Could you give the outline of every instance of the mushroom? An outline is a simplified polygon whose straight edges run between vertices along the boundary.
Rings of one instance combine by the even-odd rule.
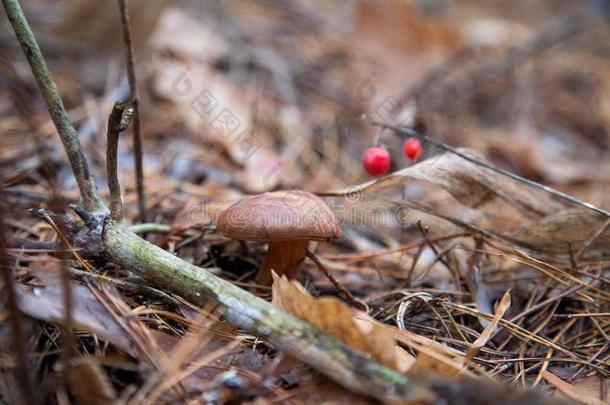
[[[271,192],[244,198],[223,211],[218,218],[217,230],[225,237],[236,240],[255,240],[268,242],[268,251],[256,277],[258,284],[270,285],[272,281],[271,269],[280,275],[285,274],[290,278],[294,278],[298,275],[310,241],[327,241],[341,236],[341,230],[337,219],[326,203],[314,194],[297,190]]]

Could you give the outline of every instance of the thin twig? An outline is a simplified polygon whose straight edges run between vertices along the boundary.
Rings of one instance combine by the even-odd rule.
[[[141,124],[139,102],[139,93],[137,83],[137,78],[135,68],[135,60],[128,5],[128,0],[118,0],[118,4],[121,17],[122,30],[122,34],[125,47],[128,82],[130,97],[130,101],[134,109],[133,128],[134,161],[137,193],[138,197],[139,215],[140,222],[146,222],[146,209],[143,170],[143,160],[142,143]]]
[[[462,152],[455,148],[426,134],[419,132],[412,128],[394,125],[374,120],[367,117],[365,120],[372,125],[392,130],[396,133],[404,137],[410,137],[414,136],[420,138],[426,142],[436,146],[446,151],[454,154],[470,162],[527,185],[533,187],[540,189],[548,193],[573,203],[587,208],[605,216],[610,218],[610,212],[568,194],[505,170],[501,169],[482,161]]]
[[[108,186],[110,193],[110,204],[111,218],[116,221],[122,220],[122,206],[120,185],[118,177],[118,166],[117,159],[119,134],[127,128],[134,111],[132,107],[127,107],[125,102],[120,101],[115,103],[108,119],[106,163],[107,167],[107,176]]]
[[[315,263],[318,268],[330,282],[334,285],[337,290],[339,290],[350,303],[352,305],[357,308],[360,308],[361,306],[356,300],[353,296],[349,290],[348,290],[342,285],[332,276],[328,270],[314,254],[310,250],[306,250],[306,256]]]
[[[425,240],[419,246],[414,256],[413,254],[411,265],[405,278],[403,282],[399,286],[399,288],[410,288],[412,283],[412,277],[421,256],[428,242],[429,241]]]
[[[437,261],[439,261],[450,271],[451,267],[444,257],[444,256],[449,250],[439,251],[434,244],[428,237],[428,230],[419,219],[416,224],[424,240],[428,246],[433,252],[435,254],[435,258],[427,267],[417,279],[419,281],[426,277],[428,273],[432,268]]]
[[[566,314],[554,314],[553,317],[558,318],[570,319],[575,318],[580,318],[587,317],[585,318],[597,317],[610,318],[610,312],[605,312],[607,313],[588,313]]]
[[[51,76],[41,52],[27,21],[23,17],[23,12],[18,2],[14,0],[2,0],[5,9],[10,22],[26,57],[36,81],[38,87],[45,101],[50,115],[62,141],[76,179],[85,208],[90,211],[100,212],[105,210],[104,204],[97,193],[95,182],[84,155],[83,150],[75,129],[64,107],[56,85]]]

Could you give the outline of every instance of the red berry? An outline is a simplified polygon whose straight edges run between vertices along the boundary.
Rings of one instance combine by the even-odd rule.
[[[422,146],[419,140],[414,137],[410,137],[404,142],[403,147],[403,151],[406,157],[412,160],[416,160],[421,154],[422,150]]]
[[[389,170],[391,158],[389,152],[385,148],[381,147],[369,147],[364,153],[362,159],[363,164],[365,171],[371,175],[380,175],[385,174]]]

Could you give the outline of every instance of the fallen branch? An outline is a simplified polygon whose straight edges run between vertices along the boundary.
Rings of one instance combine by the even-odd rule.
[[[196,304],[203,305],[211,298],[218,304],[226,320],[231,323],[266,339],[279,349],[307,363],[341,384],[355,391],[384,400],[401,397],[407,393],[407,378],[365,357],[306,323],[297,319],[263,300],[211,274],[140,238],[118,223],[110,223],[104,235],[104,245],[109,259],[128,268],[144,278],[175,293]]]

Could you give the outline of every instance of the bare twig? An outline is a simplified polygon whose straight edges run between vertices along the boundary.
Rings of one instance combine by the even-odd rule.
[[[56,85],[51,76],[38,45],[30,28],[23,16],[23,12],[18,2],[14,0],[2,0],[10,22],[26,57],[36,80],[39,89],[44,99],[51,117],[57,129],[67,154],[82,197],[85,208],[90,211],[105,211],[105,207],[97,192],[95,182],[84,155],[83,150],[75,129],[64,107]]]
[[[120,101],[115,103],[108,119],[106,163],[107,167],[107,177],[110,194],[110,204],[111,218],[116,221],[122,220],[122,206],[120,185],[118,177],[118,166],[117,162],[118,142],[120,133],[126,129],[134,112],[133,107],[127,107],[125,103]]]
[[[318,268],[324,275],[335,287],[339,291],[340,291],[349,302],[355,307],[360,308],[362,305],[358,303],[349,290],[348,290],[342,285],[332,276],[328,270],[318,258],[310,250],[306,250],[306,256],[315,263]]]
[[[424,240],[424,243],[420,244],[414,256],[413,254],[411,265],[404,280],[400,285],[399,288],[411,288],[412,278],[413,274],[416,268],[420,258],[428,242],[428,241]]]
[[[532,187],[540,189],[548,193],[578,205],[582,206],[610,218],[610,212],[568,194],[513,173],[496,167],[466,154],[451,146],[424,133],[419,132],[412,128],[390,124],[374,120],[367,117],[365,120],[372,125],[392,130],[399,135],[405,137],[410,137],[414,136],[420,138],[426,142],[436,146],[446,151],[454,154],[470,162]]]
[[[133,127],[134,162],[139,211],[140,222],[146,222],[146,209],[143,170],[143,160],[142,143],[141,124],[139,102],[139,93],[137,83],[137,78],[135,68],[135,60],[128,5],[128,0],[118,0],[118,4],[121,17],[122,30],[122,34],[125,47],[128,82],[130,95],[130,100],[134,110]]]
[[[428,273],[432,268],[437,261],[439,261],[446,267],[449,272],[453,275],[450,264],[444,257],[455,245],[442,251],[439,251],[434,244],[428,237],[428,229],[419,219],[416,224],[424,240],[428,246],[435,254],[435,258],[424,270],[417,280],[419,281],[423,279]],[[459,288],[459,281],[454,280],[456,288]]]

